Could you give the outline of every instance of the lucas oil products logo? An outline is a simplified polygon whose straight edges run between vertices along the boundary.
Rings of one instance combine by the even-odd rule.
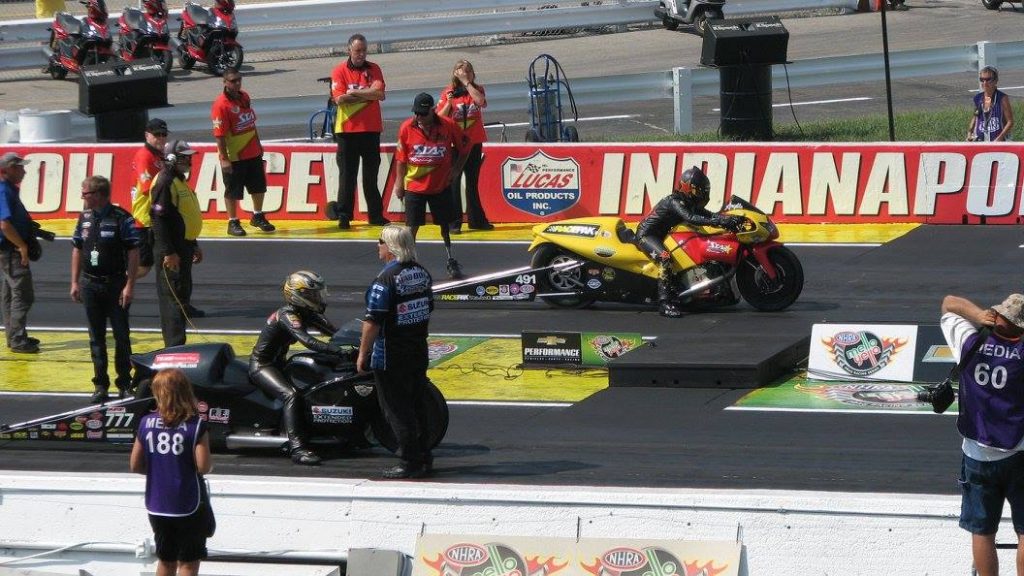
[[[524,158],[507,158],[502,166],[502,193],[508,203],[521,211],[538,216],[549,216],[566,210],[577,204],[581,198],[580,167],[576,160],[569,158],[555,159],[539,150],[531,156]]]

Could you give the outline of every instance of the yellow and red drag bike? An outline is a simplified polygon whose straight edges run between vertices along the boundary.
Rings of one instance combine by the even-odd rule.
[[[705,308],[737,304],[741,298],[760,311],[779,311],[791,305],[801,293],[804,280],[802,266],[793,252],[777,241],[779,234],[777,227],[767,215],[745,200],[734,196],[721,213],[746,218],[742,230],[736,233],[713,227],[678,227],[666,237],[665,243],[672,256],[671,280],[673,297],[679,305],[690,308]],[[584,307],[599,301],[641,304],[657,304],[657,283],[662,270],[634,244],[635,233],[618,217],[596,217],[565,220],[537,225],[533,229],[534,238],[529,249],[533,253],[531,267],[537,271],[536,296],[555,307]]]

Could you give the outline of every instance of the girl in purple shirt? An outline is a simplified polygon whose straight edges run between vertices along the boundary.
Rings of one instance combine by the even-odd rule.
[[[151,384],[158,409],[144,416],[140,421],[130,460],[130,468],[134,472],[146,475],[146,506],[154,533],[158,562],[156,576],[193,576],[198,574],[200,560],[206,556],[206,537],[199,508],[201,475],[209,473],[212,467],[206,422],[198,416],[197,403],[190,381],[180,369],[158,371]]]

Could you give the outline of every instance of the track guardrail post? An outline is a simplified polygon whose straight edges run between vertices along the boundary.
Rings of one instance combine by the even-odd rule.
[[[979,41],[977,45],[978,66],[977,67],[978,71],[987,66],[997,67],[997,50],[994,44],[988,41]]]
[[[682,67],[672,69],[673,87],[674,121],[674,132],[678,134],[688,134],[693,132],[693,69]]]

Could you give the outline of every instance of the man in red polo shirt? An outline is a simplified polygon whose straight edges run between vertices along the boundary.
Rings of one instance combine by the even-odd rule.
[[[366,60],[367,46],[365,36],[355,33],[348,41],[349,57],[332,71],[331,97],[337,105],[334,132],[337,144],[336,159],[339,170],[339,186],[337,196],[337,216],[339,229],[348,229],[355,210],[355,192],[358,169],[361,159],[363,172],[362,191],[366,206],[369,224],[382,226],[391,222],[383,216],[383,205],[377,181],[380,162],[380,136],[383,124],[380,103],[385,97],[385,85],[382,71],[378,65]]]
[[[252,197],[254,212],[249,224],[265,232],[273,232],[277,228],[269,222],[263,212],[263,200],[267,187],[263,161],[263,151],[256,127],[256,116],[251,106],[250,95],[241,89],[241,75],[238,70],[231,68],[223,73],[223,91],[213,103],[211,114],[213,125],[213,134],[217,143],[218,155],[225,182],[225,198],[228,216],[228,235],[245,237],[246,233],[240,224],[238,216],[238,204],[245,189]]]
[[[416,96],[412,110],[415,116],[403,122],[398,133],[398,141],[395,155],[396,171],[393,192],[398,198],[404,200],[406,225],[410,227],[414,238],[420,225],[424,225],[426,208],[429,204],[434,223],[439,226],[448,257],[447,270],[452,279],[464,278],[460,265],[454,257],[450,237],[450,225],[459,215],[455,215],[453,199],[449,191],[453,177],[461,172],[465,164],[470,144],[468,139],[452,119],[436,115],[434,108],[434,99],[430,94],[421,93]]]
[[[131,190],[130,211],[140,233],[138,278],[144,277],[153,265],[153,241],[150,214],[151,206],[150,189],[153,179],[163,168],[163,150],[167,142],[168,134],[168,127],[166,122],[158,117],[148,120],[145,130],[145,144],[135,152],[132,162],[132,172],[135,177],[135,182]]]

